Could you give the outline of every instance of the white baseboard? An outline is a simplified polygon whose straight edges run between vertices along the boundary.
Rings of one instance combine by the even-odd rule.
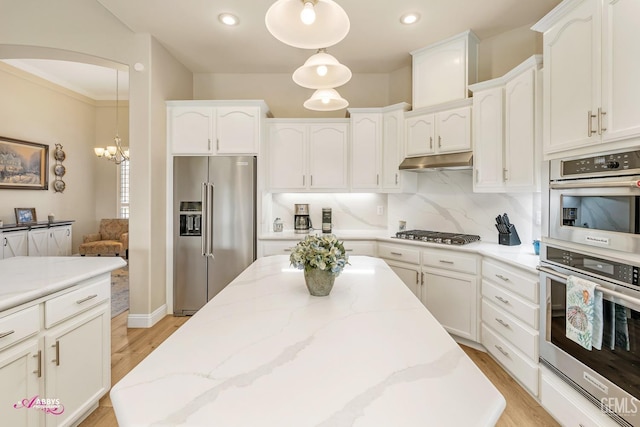
[[[127,328],[150,328],[167,315],[167,308],[166,304],[164,304],[150,314],[129,314],[127,320]]]

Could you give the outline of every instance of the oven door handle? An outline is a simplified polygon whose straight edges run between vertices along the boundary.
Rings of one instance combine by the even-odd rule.
[[[640,300],[636,298],[627,295],[616,291],[610,290],[602,286],[596,284],[596,290],[600,291],[605,295],[613,297],[633,304],[640,307]],[[543,267],[538,264],[537,270],[550,275],[562,279],[566,281],[569,276],[563,274],[551,269]]]
[[[550,189],[562,189],[585,188],[640,188],[640,180],[635,180],[631,181],[608,181],[602,182],[592,181],[584,182],[586,181],[566,182],[552,182],[548,185]]]

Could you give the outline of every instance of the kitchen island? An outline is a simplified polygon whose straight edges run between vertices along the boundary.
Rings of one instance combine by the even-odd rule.
[[[161,425],[279,426],[471,426],[495,425],[505,406],[504,398],[459,347],[422,304],[381,259],[353,256],[328,297],[311,297],[305,286],[302,271],[291,268],[287,256],[273,256],[258,259],[111,389],[111,399],[119,424],[129,426]]]

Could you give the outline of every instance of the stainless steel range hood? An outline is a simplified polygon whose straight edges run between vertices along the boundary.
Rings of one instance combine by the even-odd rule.
[[[410,170],[418,172],[423,171],[427,171],[437,169],[471,169],[473,164],[472,160],[473,158],[472,152],[464,152],[460,153],[455,153],[427,156],[405,158],[398,168],[401,170]]]

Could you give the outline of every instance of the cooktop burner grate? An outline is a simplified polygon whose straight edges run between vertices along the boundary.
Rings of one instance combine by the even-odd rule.
[[[462,245],[478,241],[480,240],[480,236],[476,235],[432,231],[422,230],[409,230],[396,233],[396,238],[411,240],[415,240],[427,242],[454,245]]]

